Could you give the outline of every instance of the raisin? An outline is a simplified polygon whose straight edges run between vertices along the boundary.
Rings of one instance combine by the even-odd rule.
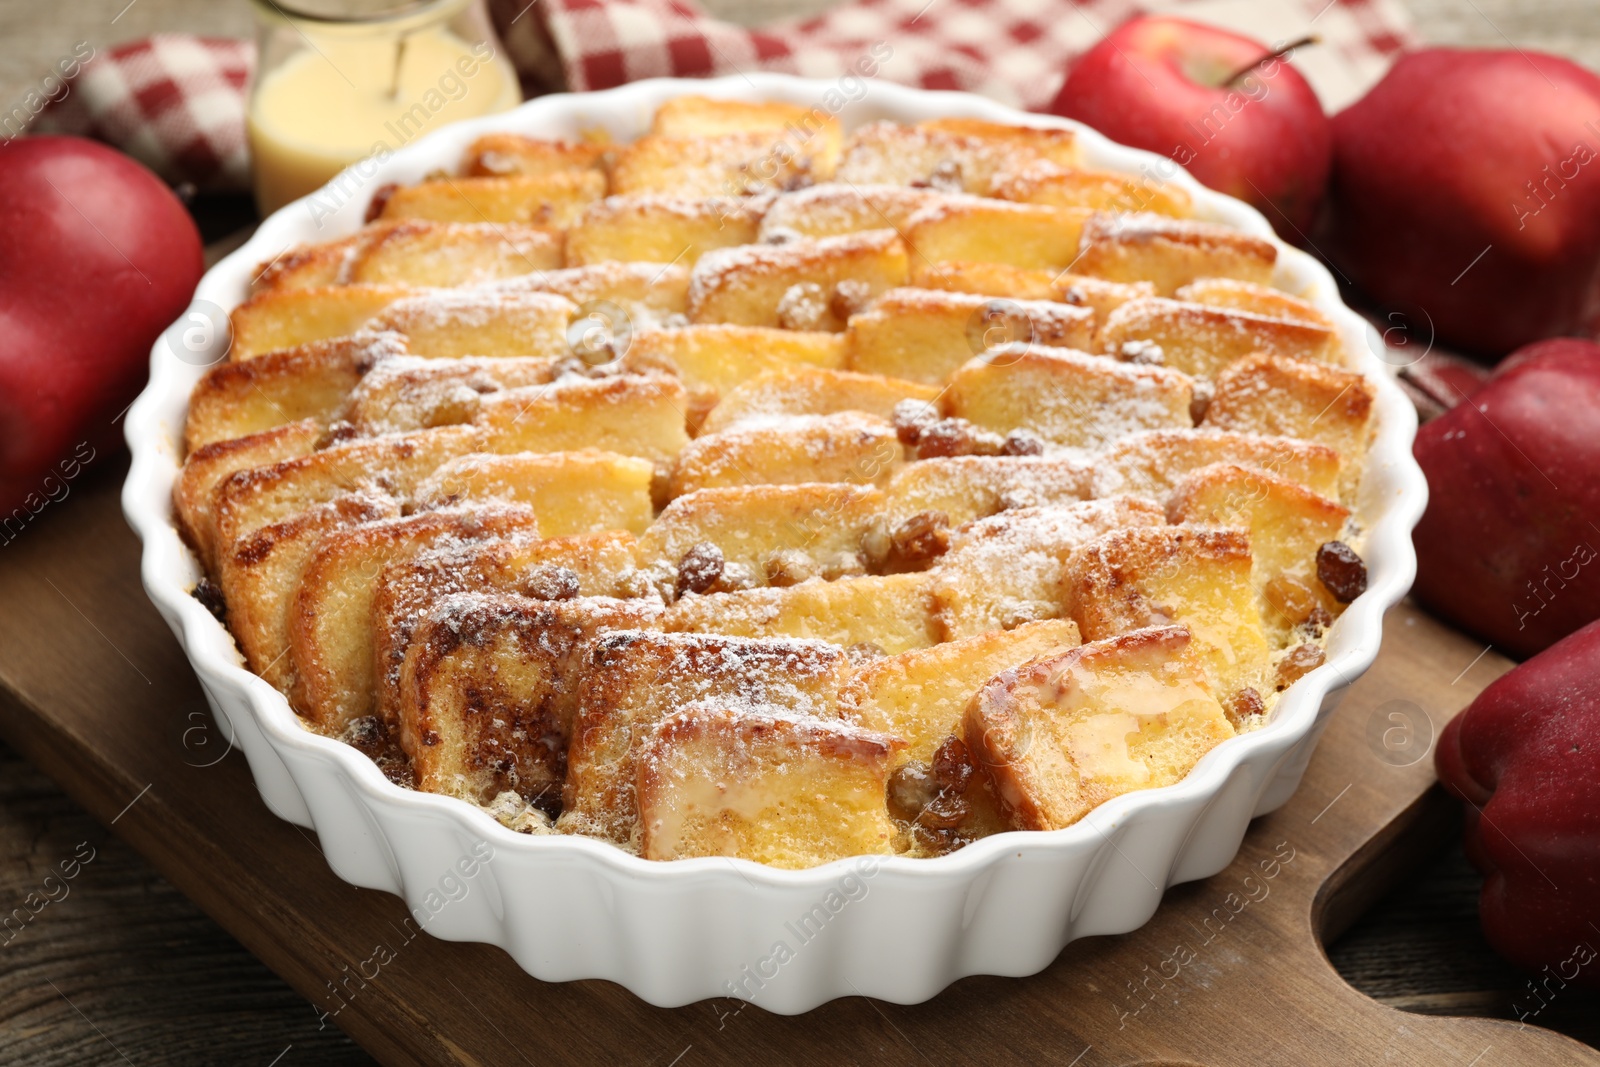
[[[905,822],[916,822],[926,808],[937,796],[937,785],[928,766],[915,761],[909,761],[890,774],[887,784],[886,797],[891,814]]]
[[[680,597],[688,592],[703,593],[711,589],[722,576],[725,565],[723,552],[712,542],[699,542],[691,547],[680,560],[675,592]]]
[[[1235,693],[1224,711],[1236,730],[1241,729],[1249,718],[1262,714],[1265,710],[1264,702],[1255,688],[1247,687]]]
[[[908,448],[916,447],[927,428],[939,421],[937,410],[932,404],[914,399],[906,399],[895,403],[891,417],[899,441]]]
[[[942,555],[949,547],[950,524],[948,516],[943,511],[924,511],[911,516],[897,527],[892,537],[894,550],[903,561],[914,563],[927,561]]]
[[[795,549],[788,549],[777,552],[766,560],[764,564],[765,577],[768,585],[778,587],[789,587],[819,576],[820,570],[816,562],[808,553]]]
[[[856,279],[844,279],[837,283],[829,302],[829,309],[833,315],[841,321],[845,321],[865,308],[873,300],[873,293],[869,283]]]
[[[364,215],[364,222],[369,224],[381,217],[388,202],[399,187],[397,183],[384,183],[375,190]]]
[[[209,578],[201,578],[190,594],[221,623],[227,625],[227,606],[221,588]]]
[[[1320,547],[1317,554],[1317,577],[1339,603],[1349,603],[1366,591],[1368,578],[1364,562],[1349,546],[1339,541],[1329,541]]]
[[[1276,670],[1277,689],[1283,690],[1316,667],[1322,664],[1325,658],[1324,650],[1317,644],[1305,642],[1290,650],[1278,664]]]
[[[1005,456],[1042,456],[1045,451],[1045,443],[1038,435],[1027,429],[1017,429],[1010,432],[1005,438],[1001,446],[1000,453]]]
[[[580,581],[578,574],[569,568],[558,566],[542,566],[533,570],[528,576],[525,583],[526,594],[534,599],[549,601],[559,601],[573,599],[579,595]]]

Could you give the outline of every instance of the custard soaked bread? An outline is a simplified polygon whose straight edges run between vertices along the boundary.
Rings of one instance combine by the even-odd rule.
[[[521,832],[587,834],[652,861],[717,855],[798,868],[865,853],[934,857],[1004,830],[1062,828],[1111,796],[1177,781],[1214,745],[1270,719],[1285,688],[1320,661],[1328,628],[1366,583],[1355,508],[1374,424],[1374,396],[1329,315],[1301,294],[1276,289],[1278,245],[1207,220],[1184,188],[1084,166],[1072,131],[956,119],[847,128],[820,108],[682,96],[660,107],[647,134],[627,144],[489,132],[468,145],[457,172],[376,191],[364,229],[290,249],[260,270],[230,320],[231,349],[193,388],[173,497],[175,522],[207,577],[197,592],[226,619],[248,667],[280,690],[307,728],[360,745],[394,782],[459,799]]]

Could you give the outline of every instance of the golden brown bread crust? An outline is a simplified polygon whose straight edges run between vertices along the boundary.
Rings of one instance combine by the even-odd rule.
[[[605,170],[610,149],[605,143],[540,139],[504,132],[492,132],[476,138],[468,147],[462,158],[461,170],[464,175],[474,177],[547,174],[579,169]]]
[[[220,552],[217,575],[228,609],[229,624],[251,670],[288,695],[294,690],[294,663],[290,658],[289,618],[291,601],[305,568],[327,532],[400,514],[399,501],[379,492],[344,494],[263,524],[227,544]]]
[[[1249,531],[1243,527],[1181,526],[1134,527],[1108,532],[1072,550],[1062,571],[1062,593],[1067,612],[1077,623],[1085,641],[1098,641],[1144,627],[1180,624],[1189,627],[1194,640],[1192,651],[1203,663],[1219,699],[1228,700],[1247,687],[1265,693],[1269,652],[1251,579],[1252,559]]]
[[[738,856],[782,868],[804,868],[851,856],[893,851],[896,832],[882,800],[888,761],[901,744],[899,739],[836,721],[785,717],[711,706],[686,709],[655,725],[638,751],[637,793],[640,823],[640,853],[645,859],[666,860],[704,856]]]
[[[1121,282],[1151,281],[1159,295],[1170,296],[1178,289],[1204,277],[1226,277],[1264,285],[1270,284],[1278,252],[1271,242],[1227,227],[1185,219],[1176,219],[1152,213],[1101,213],[1094,214],[1084,226],[1080,253],[1073,269],[1084,274]]]
[[[206,445],[239,438],[309,418],[324,427],[338,415],[346,397],[379,362],[407,354],[404,336],[396,334],[372,333],[321,341],[264,354],[242,362],[225,362],[213,366],[191,391],[184,438],[186,455]]]
[[[378,577],[372,608],[374,639],[372,652],[378,716],[390,730],[399,730],[400,669],[414,632],[431,607],[448,595],[471,593],[512,593],[543,600],[552,596],[627,597],[654,593],[644,583],[633,581],[635,560],[633,536],[617,531],[586,535],[546,538],[526,531],[497,538],[433,546],[412,557],[387,562]]]
[[[376,704],[372,650],[375,644],[373,603],[384,568],[441,544],[466,544],[519,532],[534,533],[538,528],[531,508],[498,506],[466,511],[425,512],[334,531],[325,536],[306,567],[293,596],[289,619],[289,634],[295,681],[292,703],[301,715],[330,734],[340,734],[353,720],[373,714]]]
[[[217,489],[234,472],[271,465],[311,453],[322,435],[322,427],[312,418],[253,433],[243,437],[212,442],[190,452],[174,484],[174,508],[180,534],[194,550],[209,573],[216,572],[215,514]]]
[[[576,702],[575,676],[589,641],[609,629],[649,626],[659,615],[660,607],[648,601],[593,598],[541,601],[512,594],[454,594],[437,603],[418,625],[401,667],[398,740],[411,759],[419,788],[484,802],[509,789],[553,816],[559,811],[561,785],[566,776],[566,753]]]
[[[819,642],[784,639],[750,639],[714,634],[664,633],[625,631],[605,635],[594,643],[577,683],[577,710],[569,755],[564,809],[557,828],[565,832],[583,833],[637,848],[638,825],[634,796],[636,769],[634,749],[652,725],[680,707],[698,701],[713,701],[725,706],[780,709],[791,714],[837,718],[836,693],[850,673],[843,650]]]
[[[1187,658],[1189,632],[1180,626],[1129,631],[1110,639],[1087,644],[1002,672],[975,693],[964,714],[964,739],[976,766],[987,776],[1013,829],[1049,830],[1071,825],[1099,804],[1130,789],[1159,787],[1180,780],[1207,750],[1234,733],[1198,666]]]
[[[1297,437],[1330,448],[1341,456],[1340,496],[1352,501],[1361,476],[1361,462],[1373,431],[1376,390],[1362,375],[1323,364],[1311,363],[1260,352],[1235,362],[1217,378],[1216,394],[1206,412],[1204,425],[1210,428]]]

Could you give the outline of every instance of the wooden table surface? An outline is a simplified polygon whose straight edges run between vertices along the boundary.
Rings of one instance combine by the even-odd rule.
[[[373,1062],[335,1027],[319,1027],[317,1011],[155,873],[142,859],[14,753],[0,746],[0,911],[34,892],[64,857],[93,855],[82,875],[16,940],[0,945],[0,1062],[9,1065],[242,1063],[276,1067],[310,1064],[365,1064]],[[1382,901],[1331,947],[1328,955],[1351,984],[1386,1004],[1417,1012],[1512,1017],[1525,979],[1490,953],[1476,924],[1477,879],[1452,835],[1442,838],[1418,880]],[[163,29],[231,35],[249,32],[250,16],[246,4],[166,0],[73,0],[70,4],[8,3],[0,12],[0,104],[8,107],[34,84],[49,62],[85,39],[98,48]],[[1600,5],[1591,0],[1404,0],[1425,40],[1466,46],[1535,48],[1562,54],[1600,70]],[[1600,999],[1576,994],[1552,1001],[1538,1023],[1600,1047]],[[826,0],[706,0],[706,8],[746,21],[825,6]],[[73,521],[70,498],[27,532],[29,537],[49,537],[52,525]],[[86,477],[120,480],[120,461]],[[230,205],[222,205],[211,226],[227,226]],[[27,605],[0,604],[0,611],[26,611]]]

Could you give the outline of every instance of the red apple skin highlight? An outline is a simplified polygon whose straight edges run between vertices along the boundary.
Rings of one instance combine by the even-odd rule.
[[[1413,303],[1427,310],[1441,343],[1480,354],[1497,355],[1538,339],[1561,335],[1592,335],[1600,325],[1600,77],[1567,60],[1535,52],[1428,49],[1403,55],[1368,95],[1333,118],[1334,150],[1326,231],[1317,241],[1352,281],[1381,304]]]
[[[1273,50],[1250,38],[1177,18],[1130,19],[1078,60],[1049,111],[1087,123],[1119,143],[1156,152],[1184,166],[1203,184],[1257,206],[1286,240],[1304,243],[1317,215],[1329,169],[1332,135],[1330,125],[1309,83],[1283,59],[1269,59],[1226,87],[1227,77]]]
[[[59,462],[87,454],[77,447],[85,442],[102,453],[120,437],[121,425],[111,422],[135,396],[147,376],[151,345],[187,305],[204,267],[199,232],[181,203],[161,181],[135,161],[103,145],[74,137],[19,137],[0,146],[0,520],[31,501],[44,501]]]
[[[1413,451],[1429,482],[1429,504],[1413,535],[1419,563],[1413,594],[1434,612],[1516,658],[1531,656],[1600,616],[1600,345],[1570,338],[1535,344],[1511,356],[1482,388],[1420,429]]]

